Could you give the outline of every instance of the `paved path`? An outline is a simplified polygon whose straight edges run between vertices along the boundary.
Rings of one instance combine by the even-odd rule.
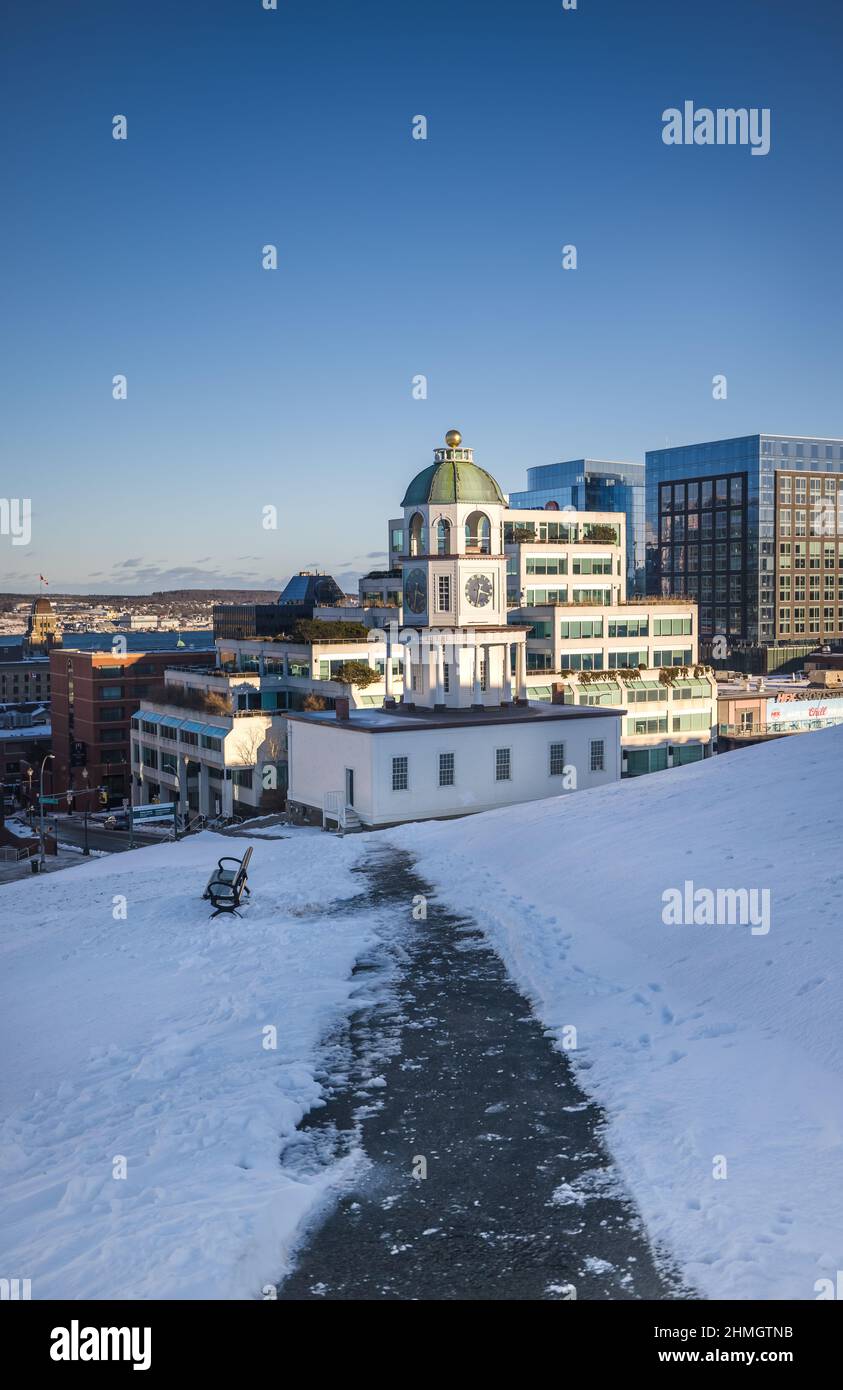
[[[657,1268],[630,1201],[617,1178],[600,1137],[601,1113],[575,1085],[567,1061],[552,1045],[473,923],[453,916],[430,902],[427,921],[412,921],[413,896],[431,891],[413,872],[411,858],[390,848],[373,852],[365,868],[370,887],[363,908],[395,922],[395,946],[404,966],[380,1003],[357,1014],[341,1061],[346,1070],[325,1108],[311,1113],[281,1160],[293,1170],[307,1152],[328,1157],[360,1143],[369,1163],[301,1249],[297,1266],[279,1290],[279,1299],[522,1300],[571,1298],[573,1285],[578,1299],[680,1298],[687,1295],[669,1270]],[[412,1175],[420,1157],[426,1161],[426,1179]]]

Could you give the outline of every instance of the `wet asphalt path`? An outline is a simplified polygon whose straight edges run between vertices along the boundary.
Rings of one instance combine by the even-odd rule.
[[[400,925],[388,986],[352,1019],[350,1032],[337,1041],[324,1079],[329,1104],[308,1115],[281,1160],[291,1171],[361,1145],[369,1162],[301,1247],[296,1267],[279,1289],[280,1300],[547,1300],[578,1299],[668,1299],[689,1296],[663,1262],[657,1265],[631,1202],[618,1180],[601,1138],[601,1111],[578,1090],[564,1055],[554,1048],[475,925],[429,902],[427,921],[412,920],[413,896],[431,891],[413,872],[411,857],[390,848],[373,852],[364,867],[369,889],[360,909],[390,914]],[[364,987],[367,970],[378,974],[378,962],[362,962],[358,967]]]

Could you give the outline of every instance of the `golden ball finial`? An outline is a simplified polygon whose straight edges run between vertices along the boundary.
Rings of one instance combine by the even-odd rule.
[[[450,448],[455,448],[459,446],[462,440],[461,432],[455,429],[451,429],[446,433],[445,438],[446,445]]]

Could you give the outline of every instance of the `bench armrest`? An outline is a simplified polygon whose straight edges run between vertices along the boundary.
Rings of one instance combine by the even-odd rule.
[[[241,865],[243,861],[233,856],[225,856],[218,861],[218,868],[221,868],[222,864],[226,862],[232,862]]]

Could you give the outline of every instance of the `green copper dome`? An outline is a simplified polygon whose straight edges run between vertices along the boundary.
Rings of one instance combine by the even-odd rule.
[[[405,507],[429,504],[470,503],[481,503],[505,506],[505,499],[496,481],[488,472],[471,462],[463,460],[445,460],[432,464],[417,475],[409,484],[401,505]]]

